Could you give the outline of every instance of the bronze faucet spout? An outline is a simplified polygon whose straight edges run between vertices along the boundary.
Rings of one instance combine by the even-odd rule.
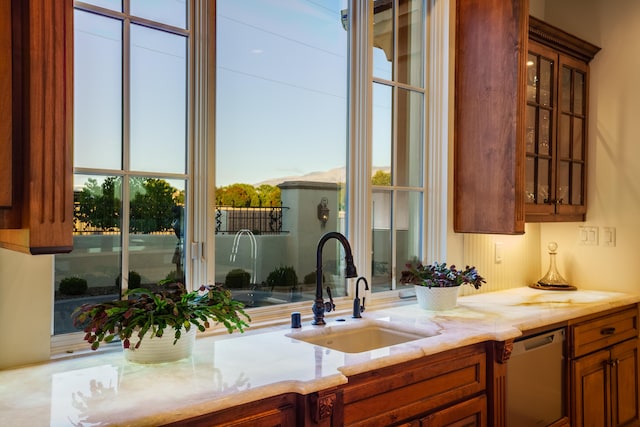
[[[314,304],[312,308],[314,315],[313,325],[325,325],[324,317],[324,313],[333,310],[332,303],[325,303],[323,298],[322,279],[322,251],[325,243],[330,239],[337,239],[341,244],[345,251],[345,277],[350,278],[357,277],[356,267],[353,262],[353,257],[351,247],[346,237],[342,234],[338,232],[328,232],[321,237],[317,245],[316,272],[316,296]]]

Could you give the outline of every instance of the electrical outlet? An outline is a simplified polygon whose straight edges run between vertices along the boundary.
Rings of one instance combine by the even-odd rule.
[[[598,246],[598,226],[579,226],[578,241],[579,245],[590,246]]]
[[[616,245],[616,228],[614,227],[603,227],[603,230],[602,245],[608,247],[615,247]]]

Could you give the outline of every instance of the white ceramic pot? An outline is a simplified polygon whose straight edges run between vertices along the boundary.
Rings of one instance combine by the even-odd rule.
[[[459,286],[453,287],[431,287],[414,285],[417,301],[420,308],[428,310],[446,310],[456,308]]]
[[[174,346],[174,329],[170,327],[166,328],[162,337],[156,337],[150,338],[148,334],[144,337],[138,349],[133,349],[137,340],[136,334],[130,339],[131,343],[131,348],[127,349],[123,349],[126,360],[137,363],[146,364],[171,362],[183,359],[191,356],[195,341],[197,329],[194,325],[188,332],[184,332]]]

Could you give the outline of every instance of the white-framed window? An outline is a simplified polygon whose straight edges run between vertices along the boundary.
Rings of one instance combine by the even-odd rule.
[[[128,288],[169,280],[188,281],[187,254],[188,228],[191,176],[189,164],[190,109],[191,33],[191,3],[187,1],[146,2],[137,0],[75,2],[74,19],[74,195],[75,209],[74,248],[72,253],[55,256],[53,335],[75,332],[70,316],[73,309],[83,303],[117,298]]]
[[[411,258],[439,257],[444,244],[429,244],[427,221],[438,222],[437,229],[447,216],[442,193],[429,184],[429,180],[446,174],[446,129],[429,127],[430,104],[444,99],[431,100],[432,51],[444,52],[445,47],[431,48],[430,12],[436,12],[435,3],[425,0],[334,0],[328,1],[292,0],[287,2],[218,0],[216,23],[216,145],[215,280],[230,287],[250,306],[261,307],[313,299],[316,291],[316,243],[326,231],[338,231],[350,238],[359,274],[368,278],[374,293],[396,289],[400,271]],[[323,252],[323,288],[331,288],[333,296],[348,296],[353,285],[344,279],[343,250],[337,242]],[[445,145],[441,150],[430,150],[430,143]],[[446,233],[437,233],[433,237],[441,240]],[[446,185],[446,179],[438,179],[438,185]],[[448,15],[438,17],[444,23]],[[437,170],[429,170],[432,161]]]
[[[446,250],[448,2],[432,0],[304,0],[270,1],[198,0],[153,2],[96,0],[76,3],[75,163],[77,228],[74,252],[56,256],[55,303],[77,305],[88,298],[117,297],[127,287],[178,278],[186,281],[189,287],[204,282],[235,282],[235,295],[252,307],[254,321],[264,313],[280,315],[279,305],[314,299],[316,247],[319,237],[327,231],[341,231],[350,240],[359,274],[368,278],[375,293],[396,289],[399,272],[409,258],[439,258]],[[354,282],[343,279],[343,250],[337,245],[325,245],[323,256],[324,288],[330,287],[336,300],[351,294]],[[114,294],[61,296],[59,287],[63,278],[84,275],[89,288],[110,287]],[[57,327],[56,317],[53,334],[71,332]],[[160,11],[173,5],[181,13]],[[158,205],[165,211],[143,209]]]

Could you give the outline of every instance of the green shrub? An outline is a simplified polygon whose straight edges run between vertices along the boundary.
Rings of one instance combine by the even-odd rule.
[[[87,280],[79,277],[67,277],[61,280],[59,289],[62,294],[69,295],[81,295],[87,292],[88,287]]]
[[[129,271],[128,278],[128,289],[140,288],[141,286],[141,275],[135,271]],[[120,288],[121,284],[121,275],[118,275],[115,282],[117,287]]]
[[[284,267],[279,267],[274,270],[270,272],[267,278],[267,284],[271,286],[287,286],[291,288],[296,288],[298,283],[297,274],[292,266],[286,266]]]
[[[224,284],[225,288],[230,289],[236,289],[249,288],[251,276],[248,272],[242,269],[233,269],[227,273]]]
[[[316,273],[317,272],[313,271],[304,276],[303,283],[303,284],[307,285],[312,284],[316,284]],[[327,280],[323,273],[322,281],[323,283]]]

